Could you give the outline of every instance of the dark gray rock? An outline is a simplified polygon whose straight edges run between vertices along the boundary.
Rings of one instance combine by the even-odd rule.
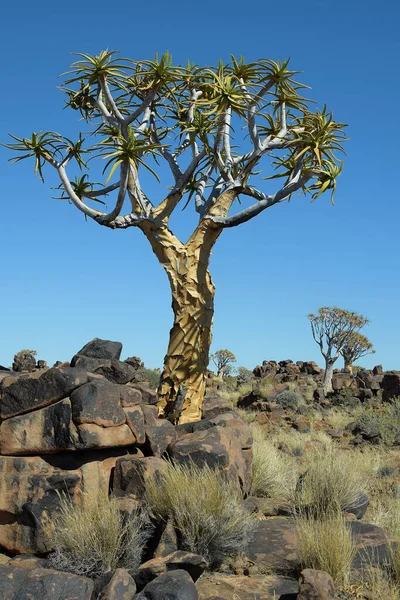
[[[122,343],[105,340],[99,338],[95,338],[87,343],[77,354],[86,356],[91,358],[112,359],[119,359],[122,351]]]
[[[99,600],[133,600],[136,593],[136,585],[134,580],[124,568],[118,568],[107,585],[100,594]]]
[[[141,593],[136,596],[136,600],[198,600],[198,593],[191,577],[185,570],[176,570],[159,576],[148,584]]]
[[[92,600],[94,586],[93,582],[89,579],[68,573],[48,569],[15,567],[4,565],[0,565],[0,600]]]
[[[142,408],[144,416],[146,436],[151,453],[155,456],[162,456],[166,451],[168,446],[175,441],[176,437],[175,427],[168,421],[164,419],[159,419],[156,407],[153,406],[143,405]]]
[[[118,426],[125,423],[125,415],[120,402],[120,387],[105,380],[99,379],[87,383],[76,390],[71,395],[71,399],[73,419],[76,424],[92,423],[106,427]]]
[[[52,368],[43,372],[37,372],[17,377],[7,377],[1,382],[0,389],[0,395],[1,417],[5,419],[41,408],[57,402],[69,396],[74,390],[87,382],[87,373],[79,368],[62,367],[58,368]]]

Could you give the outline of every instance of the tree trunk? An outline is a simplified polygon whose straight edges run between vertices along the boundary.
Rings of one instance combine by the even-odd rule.
[[[333,373],[334,363],[335,362],[330,359],[326,359],[325,371],[324,374],[323,383],[323,387],[324,395],[333,391],[332,384],[332,379]]]
[[[174,321],[158,390],[159,401],[158,406],[159,416],[167,418],[175,422],[183,423],[201,420],[201,411],[204,398],[206,377],[212,334],[211,334],[214,309],[214,286],[208,268],[212,247],[221,232],[205,225],[200,226],[185,245],[180,243],[166,227],[161,230],[145,232],[152,245],[154,251],[167,272],[171,287]]]
[[[352,374],[353,374],[353,365],[351,361],[345,359],[344,362],[344,369]]]

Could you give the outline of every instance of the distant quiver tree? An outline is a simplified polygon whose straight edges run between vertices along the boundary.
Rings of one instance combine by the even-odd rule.
[[[373,345],[366,336],[354,330],[351,335],[347,336],[346,340],[340,352],[344,360],[344,368],[351,373],[353,372],[353,363],[357,360],[369,354],[374,354],[375,352]]]
[[[310,194],[313,201],[327,190],[334,192],[342,166],[337,157],[345,137],[344,124],[336,122],[326,108],[317,110],[300,94],[306,86],[294,80],[296,72],[289,69],[288,61],[279,62],[263,59],[250,63],[232,56],[231,61],[214,67],[200,67],[189,62],[186,66],[174,65],[168,52],[152,60],[136,61],[117,57],[115,52],[105,50],[98,55],[80,54],[65,76],[63,89],[67,107],[78,112],[85,122],[82,133],[73,139],[50,131],[34,133],[28,138],[14,136],[8,147],[17,153],[14,162],[33,157],[35,174],[43,180],[45,165],[53,168],[58,178],[62,197],[75,206],[85,217],[111,229],[135,228],[141,230],[168,276],[171,288],[174,320],[159,386],[159,415],[182,422],[200,420],[209,354],[214,306],[214,286],[208,270],[212,248],[224,229],[238,226],[258,216],[265,210],[289,200],[295,192]],[[175,210],[193,204],[197,217],[192,234],[183,242],[172,232],[169,221]],[[156,197],[148,191],[147,176],[166,178]],[[260,190],[263,179],[277,179],[279,183],[270,194]],[[103,172],[104,184],[96,183]],[[101,203],[104,208],[94,208],[93,203]],[[182,405],[177,415],[177,398]],[[105,198],[111,207],[104,207]]]
[[[236,358],[234,354],[230,351],[226,349],[222,349],[217,351],[209,357],[215,365],[217,369],[217,376],[221,377],[229,375],[232,369],[232,363],[236,362]]]
[[[369,322],[367,318],[354,312],[335,307],[321,307],[316,314],[308,314],[314,339],[319,346],[322,354],[325,360],[325,369],[323,381],[323,389],[325,394],[332,391],[332,379],[334,364],[339,357],[343,349],[354,334]]]

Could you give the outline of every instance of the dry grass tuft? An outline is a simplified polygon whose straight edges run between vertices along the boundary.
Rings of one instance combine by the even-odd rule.
[[[244,509],[241,491],[238,484],[227,480],[224,474],[205,465],[201,468],[192,463],[187,465],[174,465],[166,462],[167,466],[161,482],[149,482],[147,486],[147,499],[149,507],[156,516],[163,519],[171,517],[180,537],[180,545],[182,549],[203,555],[211,568],[216,567],[222,562],[225,555],[234,555],[242,551],[249,541],[256,525],[255,518]]]
[[[303,476],[293,499],[296,506],[307,506],[314,516],[321,517],[335,511],[358,506],[369,489],[371,478],[372,463],[367,464],[369,456],[363,454],[361,459],[360,453],[352,452],[343,452],[331,446],[327,449],[317,449],[308,456]],[[366,462],[361,469],[361,460]]]
[[[282,452],[270,441],[266,439],[261,429],[256,426],[252,426],[254,442],[253,445],[253,479],[252,483],[251,494],[255,496],[286,500],[290,499],[293,495],[298,477],[298,473],[294,461]]]
[[[330,574],[336,584],[344,584],[348,582],[352,563],[357,549],[350,530],[340,512],[331,512],[328,516],[322,519],[317,519],[300,516],[296,518],[300,560],[303,568],[310,568],[325,571]]]
[[[54,552],[49,557],[54,568],[93,578],[120,567],[134,569],[139,566],[141,557],[148,535],[148,520],[143,512],[138,511],[128,518],[124,518],[118,507],[118,502],[113,498],[109,498],[106,492],[100,491],[96,494],[82,495],[82,503],[75,505],[69,498],[61,497],[61,512],[45,523],[45,529],[55,548]]]

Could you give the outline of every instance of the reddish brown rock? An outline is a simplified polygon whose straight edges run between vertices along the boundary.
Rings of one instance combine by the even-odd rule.
[[[135,575],[135,580],[140,590],[151,581],[157,577],[170,571],[181,569],[186,571],[191,576],[192,580],[196,582],[205,570],[207,566],[205,559],[200,555],[182,551],[176,551],[164,557],[157,557],[142,564]]]
[[[61,367],[19,376],[16,378],[11,376],[4,379],[0,385],[0,414],[3,419],[7,419],[11,417],[32,411],[55,403],[67,397],[78,387],[87,382],[87,373],[79,368]]]
[[[248,468],[249,462],[242,449],[240,440],[237,436],[236,432],[225,427],[219,426],[215,426],[208,429],[196,431],[180,436],[175,443],[171,445],[169,452],[174,461],[181,464],[189,464],[193,462],[199,466],[206,464],[212,468],[220,468],[231,478],[237,480],[247,494],[250,482]]]
[[[135,582],[126,569],[118,568],[114,573],[108,585],[104,588],[99,597],[99,600],[133,600],[136,593],[136,586]]]
[[[129,385],[119,387],[120,393],[120,399],[122,407],[129,407],[135,405],[142,404],[143,400],[142,394],[140,390],[135,388]]]
[[[78,430],[80,442],[80,449],[109,448],[131,445],[135,443],[135,437],[127,424],[114,427],[104,427],[94,424],[83,424],[78,426]]]
[[[153,481],[161,480],[162,473],[165,471],[165,461],[157,457],[148,457],[138,458],[127,456],[117,460],[114,472],[112,490],[115,496],[119,497],[128,495],[143,501],[146,490],[146,483],[149,479]]]
[[[144,415],[142,410],[140,406],[131,406],[123,409],[125,414],[127,424],[135,437],[137,445],[141,445],[145,444],[146,440],[146,433]]]
[[[400,396],[400,371],[394,371],[390,373],[386,373],[383,377],[382,384],[383,394],[382,398],[384,402],[388,402],[392,399]]]
[[[39,568],[25,569],[18,567],[3,565],[0,568],[0,599],[5,600],[31,599],[34,600],[92,600],[94,589],[94,584],[90,579],[63,572],[50,569],[43,569]]]
[[[144,417],[146,436],[151,453],[155,456],[160,456],[164,454],[168,446],[174,442],[176,438],[176,434],[175,427],[168,421],[164,419],[159,419],[157,410],[155,406],[142,405]]]
[[[280,576],[266,576],[262,575],[258,576],[243,577],[239,576],[228,576],[220,577],[212,575],[206,577],[202,577],[196,584],[199,596],[199,600],[211,600],[211,598],[220,598],[224,600],[296,600],[299,588],[297,580],[288,577]]]
[[[76,424],[92,423],[104,427],[115,427],[125,423],[125,415],[120,402],[120,387],[105,380],[99,379],[87,383],[76,390],[71,394],[71,399],[73,419]]]
[[[335,600],[336,597],[333,580],[329,574],[323,571],[309,569],[305,569],[301,572],[299,584],[299,594],[296,600]]]
[[[54,468],[42,459],[38,457],[8,457],[2,456],[0,462],[0,546],[13,553],[42,553],[52,549],[41,528],[41,522],[45,513],[50,515],[59,509],[60,493],[68,494],[74,501],[78,498],[81,489],[82,478],[79,470],[70,471]]]
[[[255,531],[253,538],[244,552],[247,558],[254,562],[255,567],[260,573],[264,573],[273,570],[283,574],[292,575],[298,573],[300,565],[298,550],[298,545],[295,525],[292,518],[278,517],[274,517],[260,522]]]
[[[5,420],[0,426],[0,454],[7,455],[46,454],[59,451],[72,450],[78,445],[78,435],[72,420],[71,402],[68,398],[41,409]]]
[[[234,432],[239,439],[242,449],[251,449],[253,442],[253,438],[252,431],[248,424],[241,418],[237,412],[230,411],[216,416],[209,419],[214,425],[225,427]]]

